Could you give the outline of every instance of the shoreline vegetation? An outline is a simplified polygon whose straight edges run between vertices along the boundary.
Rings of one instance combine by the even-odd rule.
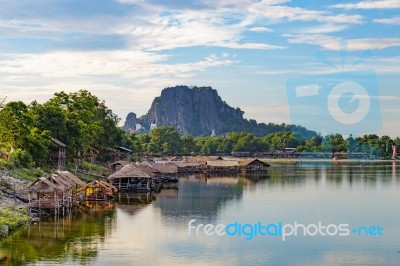
[[[288,163],[306,161],[330,161],[339,162],[343,161],[372,162],[376,160],[391,159],[393,147],[400,147],[400,137],[394,138],[372,134],[354,137],[351,135],[346,138],[339,134],[333,134],[325,136],[317,135],[307,138],[289,130],[289,125],[282,124],[263,136],[257,136],[248,132],[221,132],[205,136],[182,135],[175,128],[168,126],[161,126],[140,134],[125,131],[118,126],[120,119],[99,99],[88,91],[83,90],[73,93],[60,92],[42,105],[35,101],[29,104],[18,101],[7,102],[0,98],[0,170],[0,225],[5,232],[29,222],[28,207],[11,196],[16,188],[27,187],[30,182],[57,169],[67,169],[88,182],[106,177],[109,173],[107,166],[118,160],[126,160],[130,162],[153,161],[168,157],[173,158],[204,156],[231,156],[237,154],[240,160],[245,159],[247,154],[253,154],[252,159],[257,158],[265,162]],[[362,154],[366,160],[348,160],[288,158],[266,158],[256,154],[279,152],[289,148],[295,153],[332,153]]]

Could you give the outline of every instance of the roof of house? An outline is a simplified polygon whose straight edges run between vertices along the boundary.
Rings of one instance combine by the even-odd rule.
[[[39,192],[45,193],[43,192],[52,192],[55,190],[60,190],[64,189],[57,184],[52,182],[46,178],[42,177],[41,177],[37,179],[28,187],[29,192],[30,191]]]
[[[194,163],[205,164],[209,161],[223,160],[223,158],[221,157],[216,157],[208,156],[210,157],[203,156],[201,157],[188,157],[186,160],[186,162],[190,163]]]
[[[126,165],[118,171],[108,177],[108,180],[110,180],[122,178],[136,177],[141,178],[150,178],[150,176],[138,167],[133,164],[129,164],[127,165]]]
[[[44,192],[51,192],[56,189],[62,191],[66,190],[73,189],[78,186],[78,187],[82,187],[87,184],[81,180],[77,177],[67,171],[58,171],[49,175],[47,178],[41,177],[35,180],[29,187],[29,191]]]
[[[247,166],[255,162],[259,162],[263,164],[267,167],[268,167],[272,166],[270,165],[269,164],[262,161],[258,159],[244,159],[246,160],[242,160],[240,163],[240,166]]]
[[[119,146],[114,148],[120,151],[125,152],[132,153],[133,151],[125,147]]]
[[[78,192],[80,192],[85,190],[88,188],[103,188],[103,189],[108,191],[110,194],[114,192],[117,192],[118,190],[117,188],[106,182],[102,181],[100,181],[96,180],[91,182],[87,184],[86,185],[86,186],[78,190]]]
[[[176,164],[172,163],[167,163],[163,164],[152,164],[152,166],[158,170],[161,174],[176,174],[178,170],[178,168]]]
[[[120,165],[124,166],[129,164],[132,162],[120,160],[118,161],[116,161],[108,165],[108,167],[110,167],[114,165]]]
[[[136,167],[140,168],[143,171],[147,174],[152,177],[154,177],[159,174],[160,174],[159,170],[157,169],[151,164],[147,162],[143,162],[143,163],[136,164]]]
[[[75,183],[76,186],[83,187],[87,184],[84,182],[76,176],[71,173],[67,171],[57,171],[56,173],[61,176],[64,176],[71,180],[71,181]]]
[[[207,166],[214,167],[232,167],[239,166],[239,165],[238,161],[232,160],[216,160],[214,161],[207,161]]]
[[[51,141],[56,144],[62,147],[66,147],[68,146],[59,140],[55,138],[51,137]]]

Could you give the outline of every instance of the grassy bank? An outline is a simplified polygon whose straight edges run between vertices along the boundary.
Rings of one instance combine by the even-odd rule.
[[[6,207],[4,208],[0,208],[0,239],[1,237],[5,237],[8,235],[8,231],[11,231],[29,222],[30,218],[27,209],[15,209],[11,207]],[[7,228],[6,230],[4,227],[5,225]]]

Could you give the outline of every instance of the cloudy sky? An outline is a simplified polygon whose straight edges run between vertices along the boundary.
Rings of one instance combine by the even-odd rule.
[[[7,96],[7,100],[22,100],[28,103],[34,100],[43,101],[50,98],[56,90],[75,91],[87,88],[106,102],[123,120],[131,110],[142,116],[148,109],[154,97],[159,95],[163,88],[176,85],[213,86],[229,105],[243,109],[247,118],[253,118],[260,122],[291,123],[293,116],[290,112],[287,85],[288,80],[299,78],[367,70],[376,74],[376,86],[378,90],[382,127],[377,133],[400,136],[400,77],[400,0],[317,1],[313,0],[239,0],[200,0],[196,1],[180,0],[57,0],[0,0],[0,95]],[[347,79],[356,82],[349,73]]]

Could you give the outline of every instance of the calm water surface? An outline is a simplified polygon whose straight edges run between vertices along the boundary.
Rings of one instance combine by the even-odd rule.
[[[16,232],[0,243],[0,255],[8,258],[3,265],[215,265],[400,265],[400,163],[391,162],[381,163],[371,163],[300,162],[292,164],[273,163],[268,177],[217,177],[191,176],[183,177],[177,188],[165,189],[159,193],[150,195],[120,194],[114,202],[102,204],[88,204],[81,206],[79,211],[65,218],[37,223]],[[196,223],[227,224],[235,222],[242,223],[296,223],[311,224],[321,222],[327,225],[344,223],[353,226],[372,226],[379,225],[384,228],[383,236],[361,236],[351,235],[346,237],[306,236],[290,237],[284,242],[280,237],[256,236],[250,241],[243,236],[188,236],[188,222],[196,218]]]

